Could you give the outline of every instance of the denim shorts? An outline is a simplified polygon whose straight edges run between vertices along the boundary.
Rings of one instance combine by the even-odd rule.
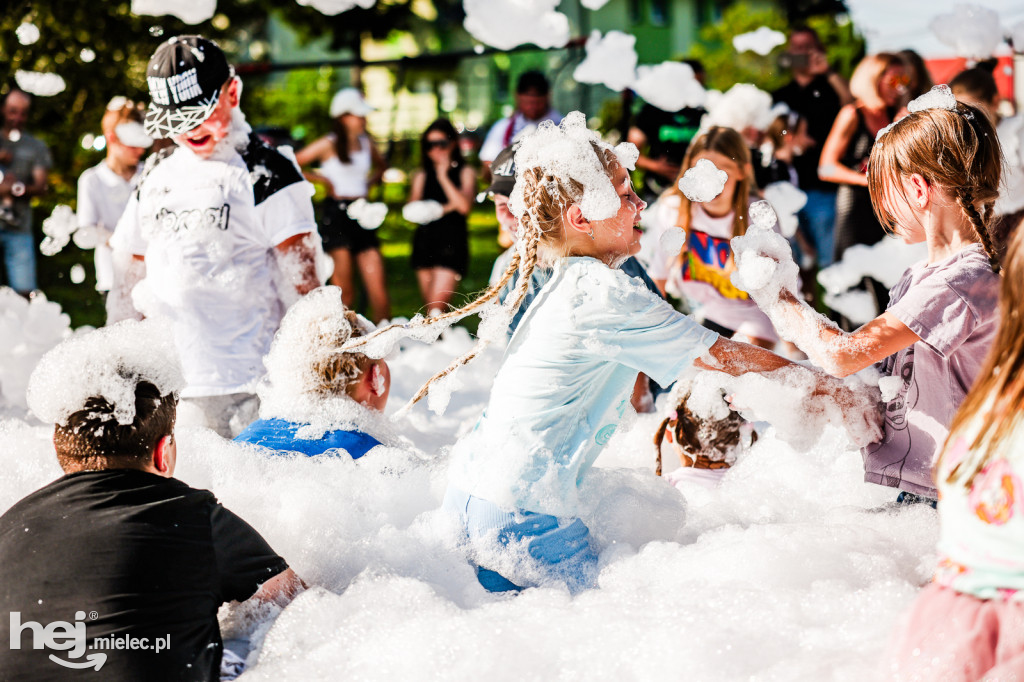
[[[25,294],[37,289],[36,270],[35,241],[32,233],[24,233],[0,229],[0,250],[3,254],[4,268],[6,272],[6,279],[9,286],[20,293]]]
[[[589,528],[578,518],[564,519],[524,510],[508,511],[486,500],[476,497],[449,485],[443,507],[462,521],[471,554],[471,561],[477,566],[478,580],[488,591],[499,592],[551,584],[564,584],[573,594],[597,586],[598,556],[591,545]]]

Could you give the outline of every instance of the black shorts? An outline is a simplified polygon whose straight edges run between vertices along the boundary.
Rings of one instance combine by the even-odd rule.
[[[340,249],[347,249],[356,254],[367,250],[380,248],[380,241],[375,230],[368,230],[361,227],[355,220],[348,216],[347,209],[350,202],[327,199],[322,204],[322,213],[320,231],[324,252],[329,252]]]
[[[455,271],[461,277],[467,275],[469,259],[468,236],[465,216],[455,212],[450,212],[438,220],[418,227],[414,235],[411,263],[413,269],[444,267]]]

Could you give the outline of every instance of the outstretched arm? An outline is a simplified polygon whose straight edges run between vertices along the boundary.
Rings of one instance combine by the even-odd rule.
[[[290,567],[261,585],[252,598],[260,602],[270,602],[284,607],[309,586],[305,583]]]

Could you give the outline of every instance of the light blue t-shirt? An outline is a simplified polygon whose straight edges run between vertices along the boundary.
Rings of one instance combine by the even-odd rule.
[[[634,278],[587,256],[562,259],[512,337],[494,383],[487,408],[473,431],[456,444],[450,476],[452,486],[508,509],[519,509],[564,517],[577,515],[577,486],[630,407],[630,395],[639,371],[666,386],[716,342],[718,335],[680,313]]]

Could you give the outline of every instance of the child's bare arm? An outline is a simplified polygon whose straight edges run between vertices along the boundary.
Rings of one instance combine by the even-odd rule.
[[[792,365],[792,362],[768,350],[749,344],[734,341],[721,337],[708,349],[714,364],[706,362],[702,359],[698,359],[695,363],[699,368],[725,372],[733,376],[739,376],[748,372],[766,372]]]

